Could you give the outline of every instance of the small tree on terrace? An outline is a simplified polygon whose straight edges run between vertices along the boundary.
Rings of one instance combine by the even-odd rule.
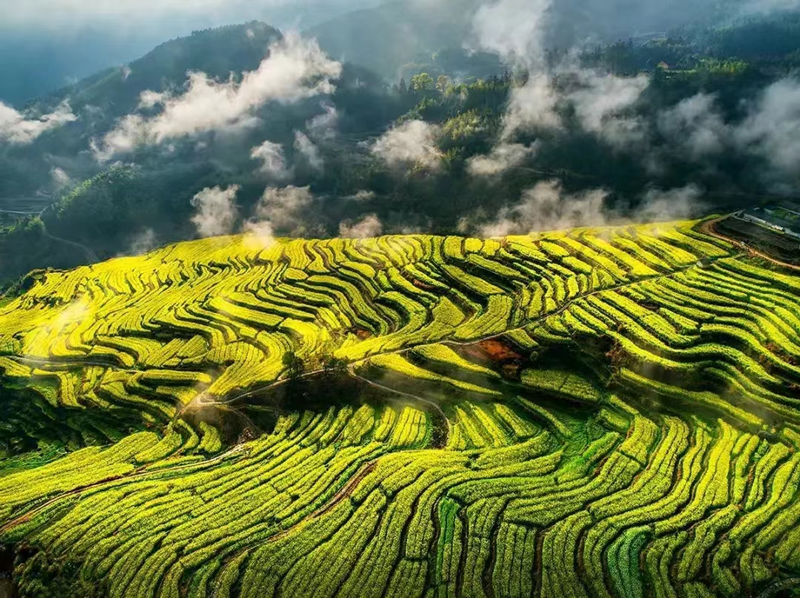
[[[281,360],[286,371],[287,377],[291,380],[297,380],[301,378],[305,372],[305,365],[302,359],[297,356],[295,352],[292,351],[285,354]]]
[[[415,75],[411,78],[411,89],[415,91],[429,91],[435,89],[435,82],[433,78],[427,73],[419,73],[421,74]]]

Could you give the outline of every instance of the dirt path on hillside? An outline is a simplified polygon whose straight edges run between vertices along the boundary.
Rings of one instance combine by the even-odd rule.
[[[56,242],[68,245],[79,250],[83,253],[90,263],[96,263],[101,261],[99,257],[95,254],[93,250],[87,246],[77,242],[55,236],[51,234],[43,223],[42,226],[42,232],[44,237],[50,240],[56,241]]]
[[[62,500],[109,484],[120,483],[126,483],[143,479],[153,475],[178,472],[193,468],[204,468],[219,462],[233,455],[245,451],[244,445],[236,445],[226,452],[208,460],[169,468],[163,468],[145,472],[141,467],[137,473],[128,476],[124,475],[105,479],[58,495],[26,513],[3,525],[0,529],[0,534],[4,534],[15,527],[29,521],[51,506]]]
[[[741,241],[729,237],[720,233],[716,229],[716,225],[731,216],[724,216],[705,222],[700,226],[700,230],[705,234],[725,241],[747,252],[748,254],[756,256],[780,267],[786,268],[795,271],[800,271],[800,266],[790,264],[776,259],[753,248]]]

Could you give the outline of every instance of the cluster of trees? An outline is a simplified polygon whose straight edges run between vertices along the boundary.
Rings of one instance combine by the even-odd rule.
[[[670,32],[667,36],[638,42],[632,39],[619,41],[608,45],[597,45],[584,51],[580,58],[584,65],[598,68],[622,75],[632,75],[645,70],[655,70],[661,66],[673,70],[684,71],[723,70],[740,72],[748,67],[756,71],[762,67],[796,68],[800,63],[800,48],[797,43],[800,38],[800,14],[788,14],[782,13],[778,16],[753,18],[723,27],[688,26]],[[564,58],[564,52],[550,51],[548,57],[550,62],[554,63]]]

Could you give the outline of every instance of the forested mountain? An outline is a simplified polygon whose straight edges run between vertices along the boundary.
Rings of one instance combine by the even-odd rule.
[[[705,207],[749,204],[754,198],[793,194],[798,187],[790,156],[771,151],[770,139],[781,130],[770,119],[783,119],[791,131],[798,16],[741,19],[735,24],[684,28],[650,39],[584,46],[579,52],[548,48],[543,57],[551,73],[546,81],[528,75],[525,66],[486,52],[467,60],[458,52],[441,52],[424,66],[431,71],[389,81],[367,68],[339,62],[330,27],[319,29],[319,41],[328,56],[303,41],[287,64],[340,65],[297,97],[277,97],[251,107],[240,92],[261,94],[258,82],[279,72],[267,48],[287,42],[278,30],[258,22],[203,31],[164,44],[123,68],[109,69],[36,101],[25,114],[69,117],[27,143],[0,143],[0,197],[30,197],[43,192],[53,194],[53,203],[40,217],[14,222],[1,237],[0,279],[8,283],[35,267],[62,267],[195,236],[193,197],[205,189],[236,187],[234,230],[256,215],[266,190],[303,190],[304,208],[274,224],[281,235],[330,236],[366,220],[374,230],[452,232],[524,225],[525,204],[549,189],[556,207],[542,208],[556,221],[573,221],[562,202],[589,201],[579,209],[595,220],[632,214],[643,204],[670,202],[688,210],[702,194]],[[397,29],[398,46],[424,48],[424,38],[449,44],[476,24],[446,22],[431,11],[415,33],[420,39],[401,41],[408,6],[388,5],[377,11],[356,12],[340,31],[375,36],[375,14]],[[245,112],[248,119],[201,128],[215,119],[216,104]],[[202,124],[178,133],[160,114],[184,123],[199,118]],[[363,55],[403,57],[402,52],[378,52],[377,47]],[[191,99],[191,111],[177,112]]]
[[[178,36],[186,36],[192,31],[219,26],[220,12],[214,10],[214,1],[193,10],[187,3],[177,3],[178,9],[166,2],[156,4],[156,10],[148,12],[143,3],[123,3],[118,6],[97,4],[84,6],[88,16],[74,15],[71,19],[65,3],[61,3],[61,9],[52,11],[40,10],[34,21],[16,22],[13,15],[26,7],[6,11],[0,28],[0,101],[18,108],[35,99],[105,69],[129,63],[165,40]],[[381,0],[304,0],[299,2],[235,2],[222,13],[224,23],[239,23],[257,19],[281,28],[307,29],[357,9],[377,5]],[[130,18],[115,20],[107,14],[115,7],[133,13]],[[166,12],[164,18],[157,18],[160,11]]]
[[[470,40],[473,14],[480,5],[479,0],[444,0],[433,2],[426,0],[396,0],[386,4],[346,14],[308,30],[308,34],[318,39],[321,46],[333,57],[364,66],[389,79],[396,80],[412,71],[440,69],[451,75],[460,67],[465,71],[471,67],[483,72],[480,76],[490,76],[492,72],[484,73],[488,69],[499,70],[499,62],[483,54],[473,58],[464,50]],[[456,57],[461,64],[453,68],[453,62]]]

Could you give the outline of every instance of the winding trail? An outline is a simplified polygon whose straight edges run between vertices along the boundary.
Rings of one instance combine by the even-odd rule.
[[[408,393],[371,381],[355,372],[354,364],[348,365],[348,371],[351,376],[373,388],[408,398],[428,405],[434,408],[439,413],[446,423],[446,434],[443,442],[446,447],[451,435],[452,429],[450,421],[441,406],[437,403],[414,394]]]
[[[43,222],[42,225],[42,232],[44,237],[57,242],[68,245],[81,251],[90,262],[92,263],[101,262],[100,258],[96,255],[92,249],[80,243],[66,239],[54,236],[47,229]]]

